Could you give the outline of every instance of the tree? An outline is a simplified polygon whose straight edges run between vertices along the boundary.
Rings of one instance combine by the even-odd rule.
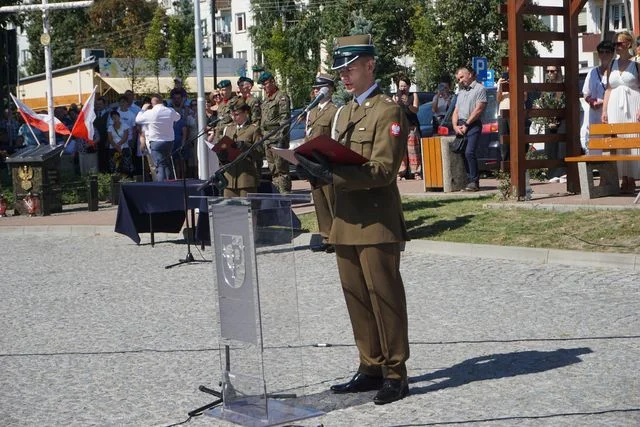
[[[87,32],[88,26],[87,11],[84,7],[64,10],[52,10],[48,12],[50,27],[52,62],[52,68],[57,69],[73,65],[81,62],[80,50],[85,47],[81,42],[82,38],[77,36]],[[29,44],[30,59],[26,63],[27,74],[31,75],[45,72],[44,55],[44,49],[40,42],[40,38],[43,30],[42,12],[31,12],[25,15],[25,28]],[[50,3],[62,2],[66,0],[55,0]]]
[[[145,44],[145,57],[150,63],[151,71],[156,78],[157,87],[156,91],[160,92],[159,76],[160,72],[160,61],[164,56],[167,44],[165,32],[165,26],[164,22],[166,17],[164,10],[160,7],[155,10],[150,27],[144,42]]]
[[[184,82],[193,69],[193,64],[195,56],[194,12],[190,0],[179,0],[173,3],[177,10],[175,15],[169,17],[169,56],[169,61],[174,70],[176,77],[180,77]]]
[[[24,15],[17,13],[0,13],[0,29],[7,29],[13,26],[14,28],[18,27],[22,25],[24,21]],[[19,5],[24,2],[20,0],[0,0],[0,7],[9,6]]]
[[[463,8],[458,0],[439,0],[434,4],[427,0],[422,0],[415,10],[409,24],[414,34],[415,40],[410,50],[416,58],[417,81],[426,88],[433,89],[443,76],[452,76],[458,67],[471,64],[472,56],[487,56],[490,68],[501,71],[501,58],[506,56],[507,43],[499,41],[497,37],[498,31],[506,29],[506,16],[500,14],[498,7],[502,0],[493,0],[466,2]],[[540,20],[533,16],[527,16],[524,22],[526,30],[548,30]],[[530,56],[539,55],[533,44],[529,43],[525,45],[525,55]],[[548,43],[544,47],[551,47]]]
[[[141,75],[145,75],[147,71],[140,60],[144,51],[144,37],[142,36],[151,23],[157,3],[143,0],[96,0],[94,4],[88,11],[90,22],[90,27],[83,44],[106,49],[107,56],[123,59],[123,70],[129,79],[132,90],[136,90]]]
[[[281,2],[277,8],[271,0],[255,0],[253,4],[255,25],[250,30],[253,42],[263,54],[265,61],[264,65],[266,69],[277,75],[281,89],[289,93],[294,106],[298,106],[308,103],[311,89],[311,83],[318,70],[320,62],[320,42],[317,16],[318,10],[314,1],[308,7],[291,0]]]

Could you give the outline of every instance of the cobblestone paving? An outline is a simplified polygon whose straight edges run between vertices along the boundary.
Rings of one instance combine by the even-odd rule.
[[[501,260],[425,255],[410,249],[403,256],[402,267],[408,298],[411,347],[411,395],[394,405],[376,406],[371,403],[372,393],[339,397],[326,391],[330,384],[350,378],[357,364],[357,357],[332,255],[296,251],[300,326],[303,347],[299,350],[304,365],[305,403],[328,412],[324,416],[294,423],[300,426],[436,425],[551,426],[640,426],[640,274],[629,272],[554,265],[534,265]],[[0,290],[0,426],[161,426],[185,420],[187,412],[212,400],[196,388],[202,383],[214,388],[220,378],[220,357],[217,349],[215,304],[209,263],[163,269],[184,255],[186,247],[176,243],[136,246],[127,239],[113,236],[96,237],[0,236],[3,251]],[[189,425],[229,425],[212,417],[197,417]],[[313,347],[317,343],[330,343],[330,347]]]

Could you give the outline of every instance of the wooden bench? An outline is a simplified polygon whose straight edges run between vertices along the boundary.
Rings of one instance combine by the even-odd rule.
[[[620,190],[618,173],[616,161],[640,161],[640,155],[616,153],[621,149],[640,149],[640,123],[619,123],[615,124],[590,124],[588,146],[590,150],[602,150],[604,154],[565,157],[565,162],[574,162],[578,164],[579,177],[582,197],[586,199],[619,194]],[[601,185],[593,186],[593,169],[599,170]],[[618,137],[621,135],[629,135],[629,137]],[[635,204],[640,196],[634,201]]]

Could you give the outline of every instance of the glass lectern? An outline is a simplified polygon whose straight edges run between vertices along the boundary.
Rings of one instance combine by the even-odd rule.
[[[238,424],[250,426],[268,426],[316,416],[324,414],[312,408],[296,406],[299,397],[304,396],[305,376],[300,339],[295,257],[293,241],[296,218],[291,209],[293,202],[309,202],[308,195],[251,194],[245,198],[226,199],[215,197],[208,198],[208,207],[212,249],[214,255],[213,274],[218,303],[217,317],[220,334],[220,352],[223,405],[210,410],[206,413]]]

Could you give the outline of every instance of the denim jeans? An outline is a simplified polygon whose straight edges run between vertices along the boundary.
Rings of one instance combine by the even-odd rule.
[[[171,152],[173,141],[150,141],[150,153],[156,169],[156,181],[163,181],[173,178],[173,172],[171,166]]]
[[[477,161],[477,155],[476,153],[478,144],[482,129],[482,125],[480,121],[476,120],[468,127],[466,135],[467,135],[467,146],[465,152],[465,168],[467,175],[468,183],[478,183],[479,179]]]

